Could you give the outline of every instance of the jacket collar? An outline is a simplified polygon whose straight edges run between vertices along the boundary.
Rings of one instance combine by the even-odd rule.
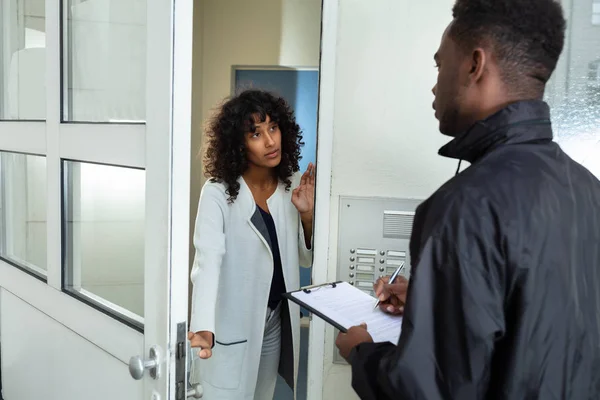
[[[552,140],[552,133],[549,107],[545,102],[538,100],[529,100],[514,103],[485,119],[474,124],[470,129],[456,137],[438,151],[441,156],[464,160],[473,163],[500,145],[523,143],[542,140]]]

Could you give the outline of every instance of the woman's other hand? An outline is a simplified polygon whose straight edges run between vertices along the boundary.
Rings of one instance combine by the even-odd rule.
[[[311,162],[302,176],[299,186],[292,192],[292,202],[302,217],[308,216],[312,219],[314,208],[315,182],[315,167]]]

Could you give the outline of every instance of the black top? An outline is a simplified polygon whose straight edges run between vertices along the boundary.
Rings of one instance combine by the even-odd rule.
[[[600,399],[600,182],[590,172],[570,158],[553,140],[549,108],[542,101],[526,101],[513,104],[469,129],[441,149],[440,155],[470,161],[472,165],[445,184],[417,209],[410,242],[411,276],[399,344],[365,343],[356,348],[352,363],[354,388],[361,399],[487,399]]]
[[[267,228],[270,237],[272,254],[274,262],[272,279],[268,303],[268,307],[273,310],[278,306],[282,298],[282,294],[286,292],[285,282],[284,279],[280,251],[274,221],[271,215],[258,206],[257,206],[260,211]]]

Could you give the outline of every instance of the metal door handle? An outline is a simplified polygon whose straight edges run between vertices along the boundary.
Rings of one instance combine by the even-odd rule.
[[[197,384],[192,385],[190,389],[187,390],[187,398],[192,398],[199,399],[203,397],[203,388],[199,383],[195,383]]]
[[[145,360],[138,356],[131,357],[129,364],[129,371],[131,375],[135,380],[139,380],[143,378],[145,370],[148,370],[151,378],[156,379],[160,376],[160,352],[158,346],[151,346],[149,353],[149,359]]]

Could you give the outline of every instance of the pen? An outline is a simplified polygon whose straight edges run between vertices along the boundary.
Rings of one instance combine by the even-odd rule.
[[[402,263],[395,271],[390,278],[389,283],[390,284],[394,283],[395,280],[398,276],[401,270],[404,268],[405,262],[402,262]],[[373,309],[376,309],[379,305],[381,300],[377,299],[376,303]]]

